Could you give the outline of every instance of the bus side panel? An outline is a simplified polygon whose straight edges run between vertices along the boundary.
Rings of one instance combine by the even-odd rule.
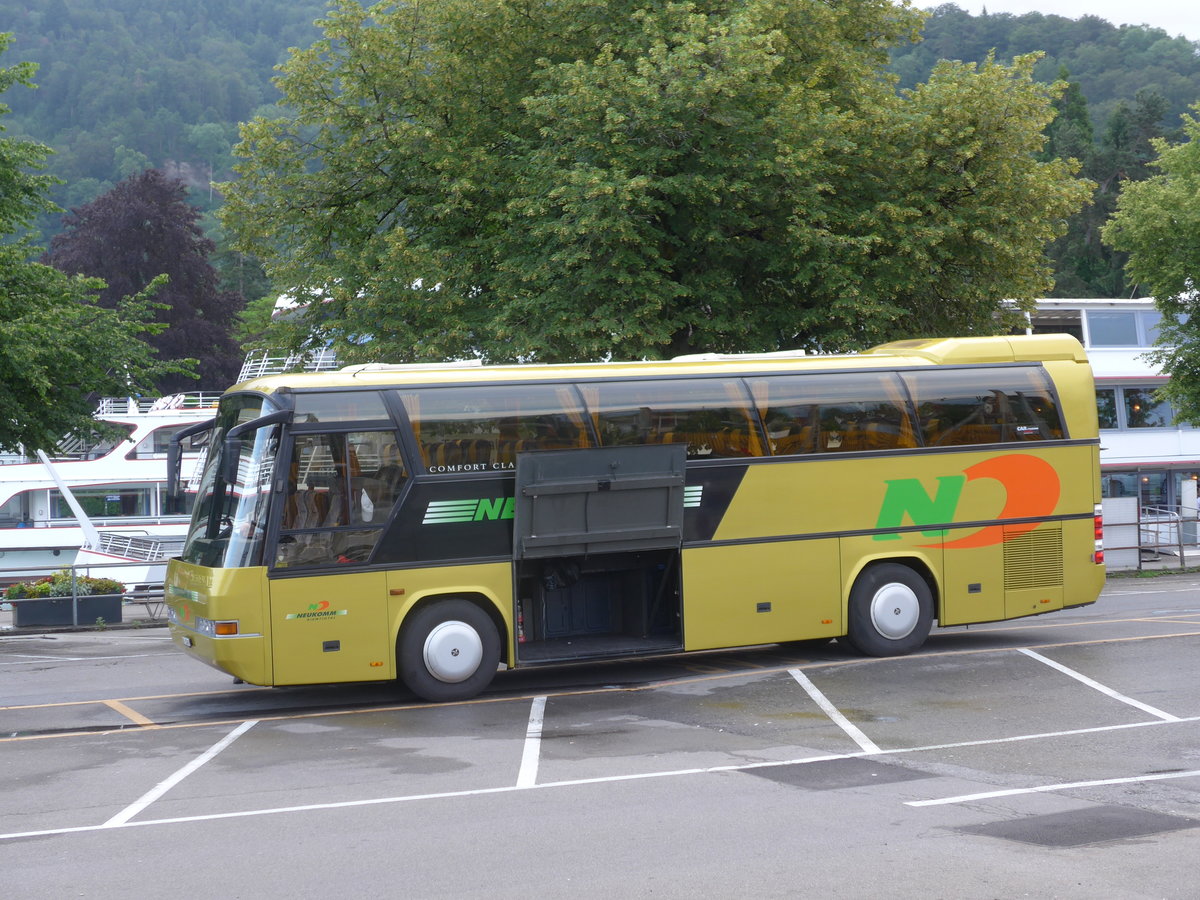
[[[165,601],[170,611],[170,631],[173,642],[190,655],[250,684],[270,685],[273,676],[269,651],[269,634],[265,610],[267,593],[265,568],[213,569],[193,565],[174,559],[169,564]],[[218,637],[213,635],[212,622],[237,621],[238,636]]]
[[[683,555],[684,647],[691,650],[836,636],[844,633],[839,586],[839,555],[837,538],[684,549]]]
[[[395,645],[406,618],[417,606],[443,598],[463,597],[471,599],[488,609],[502,624],[500,636],[502,661],[515,666],[513,614],[513,567],[511,562],[391,570],[386,573],[387,615],[386,633],[391,644],[389,653],[391,670],[395,675]]]
[[[937,617],[940,626],[999,620],[1005,618],[1006,600],[1002,544],[997,546],[949,548],[944,551],[943,570],[943,591]],[[952,536],[963,531],[951,531]]]
[[[393,657],[387,626],[387,600],[386,575],[382,572],[325,573],[309,577],[274,578],[270,582],[271,627],[274,664],[274,684],[309,684],[377,680],[394,677],[391,661]]]
[[[1067,607],[1086,605],[1096,601],[1105,585],[1106,571],[1104,564],[1095,564],[1092,559],[1095,548],[1094,520],[1074,520],[1063,523],[1064,545],[1066,549],[1063,605]]]

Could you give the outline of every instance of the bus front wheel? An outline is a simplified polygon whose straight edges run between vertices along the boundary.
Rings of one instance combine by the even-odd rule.
[[[854,649],[867,656],[890,656],[910,653],[923,645],[931,629],[933,616],[933,598],[928,584],[917,572],[907,566],[895,563],[884,563],[869,567],[860,574],[850,593],[846,639]]]
[[[402,681],[413,693],[425,700],[437,702],[467,699],[476,695],[490,683],[497,670],[500,654],[499,634],[491,617],[480,607],[465,599],[451,599],[434,603],[415,612],[403,628],[398,641],[398,670]]]

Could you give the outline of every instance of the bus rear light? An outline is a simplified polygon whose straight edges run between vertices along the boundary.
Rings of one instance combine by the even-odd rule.
[[[236,621],[222,621],[215,623],[214,633],[218,636],[236,636],[239,632],[239,623]]]
[[[1094,546],[1093,561],[1096,564],[1104,564],[1103,531],[1102,504],[1096,504],[1094,508],[1094,536],[1095,542]]]

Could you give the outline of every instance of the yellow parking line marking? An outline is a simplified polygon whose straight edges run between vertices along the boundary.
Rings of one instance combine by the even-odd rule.
[[[114,702],[132,702],[193,697],[229,695],[259,691],[270,691],[270,688],[256,688],[252,686],[244,689],[232,690],[227,689],[207,691],[186,692],[119,698]],[[44,709],[73,706],[90,705],[105,701],[91,700],[65,701],[50,703],[4,706],[0,706],[0,711],[10,711],[32,709]]]
[[[103,704],[129,719],[135,724],[149,728],[159,728],[159,726],[150,719],[137,712],[118,700],[104,700]]]

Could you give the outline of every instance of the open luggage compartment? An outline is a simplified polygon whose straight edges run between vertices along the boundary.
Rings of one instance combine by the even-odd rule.
[[[676,444],[535,452],[517,457],[514,543],[516,615],[518,626],[517,659],[524,664],[682,650],[680,583],[685,445]]]

